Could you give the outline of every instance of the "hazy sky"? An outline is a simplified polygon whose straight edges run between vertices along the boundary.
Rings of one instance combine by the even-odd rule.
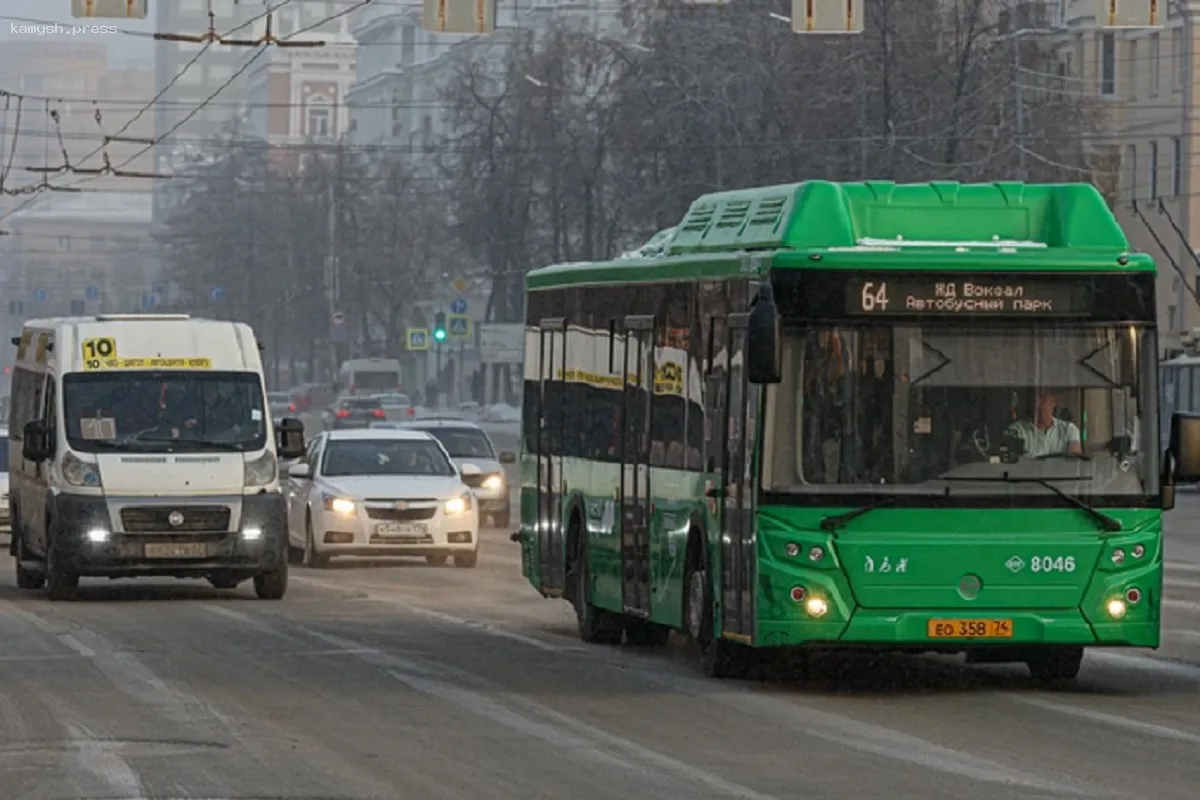
[[[38,35],[27,33],[13,33],[11,25],[21,23],[11,18],[19,17],[63,23],[64,32],[48,30],[37,38],[60,41],[67,39],[82,41],[102,42],[107,44],[109,63],[115,66],[123,64],[137,63],[146,68],[152,68],[153,44],[152,39],[118,33],[105,33],[72,35],[68,26],[74,22],[71,12],[71,0],[0,0],[0,47],[7,41],[26,41]],[[114,24],[118,29],[146,33],[153,32],[153,10],[155,5],[165,0],[151,0],[151,16],[145,20],[95,20],[95,24]]]

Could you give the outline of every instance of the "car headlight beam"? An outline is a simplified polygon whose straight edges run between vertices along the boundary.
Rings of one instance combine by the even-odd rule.
[[[459,497],[451,499],[445,502],[444,506],[444,510],[447,515],[456,515],[465,513],[471,509],[471,496],[470,492],[465,492]]]

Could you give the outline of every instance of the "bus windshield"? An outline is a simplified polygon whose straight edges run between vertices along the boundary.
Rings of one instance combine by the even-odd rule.
[[[258,374],[246,372],[191,371],[178,371],[77,373],[64,376],[63,408],[67,439],[72,449],[83,452],[131,451],[136,452],[209,451],[251,451],[265,448],[268,430],[263,405],[263,389]]]
[[[1026,321],[1020,326],[975,321],[970,325],[924,326],[910,323],[807,327],[784,332],[784,382],[770,389],[763,478],[764,490],[827,497],[840,494],[899,494],[960,496],[1046,495],[1046,483],[1092,502],[1129,502],[1131,496],[1147,497],[1158,493],[1156,347],[1153,330],[1127,325]]]

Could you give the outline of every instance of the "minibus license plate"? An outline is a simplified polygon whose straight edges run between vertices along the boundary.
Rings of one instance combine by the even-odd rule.
[[[1012,619],[934,619],[927,622],[927,636],[932,639],[994,639],[1013,638]]]
[[[202,543],[151,543],[144,546],[144,554],[146,558],[204,558],[207,554],[206,544]]]

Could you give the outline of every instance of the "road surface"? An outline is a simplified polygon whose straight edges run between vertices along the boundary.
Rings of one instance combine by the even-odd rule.
[[[517,549],[502,531],[487,531],[479,569],[371,565],[294,571],[291,592],[282,602],[256,601],[248,587],[221,592],[194,581],[85,582],[82,602],[59,604],[15,590],[6,557],[0,567],[0,800],[75,800],[82,798],[333,798],[349,800],[583,800],[649,798],[1034,800],[1045,798],[1195,799],[1200,783],[1200,496],[1190,495],[1170,520],[1165,645],[1158,653],[1093,651],[1071,689],[1041,690],[1017,667],[966,667],[950,658],[887,658],[858,670],[833,661],[809,681],[714,682],[701,678],[688,645],[677,641],[661,651],[586,646],[577,641],[566,604],[538,599],[520,578]]]

